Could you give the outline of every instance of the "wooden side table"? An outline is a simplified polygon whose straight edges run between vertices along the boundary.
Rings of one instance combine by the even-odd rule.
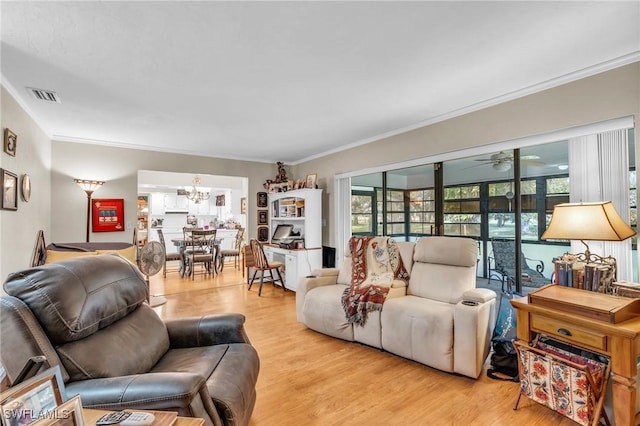
[[[531,293],[526,297],[515,299],[510,301],[517,311],[516,325],[518,339],[528,342],[532,341],[538,332],[553,339],[609,357],[612,371],[612,396],[614,417],[616,426],[633,426],[640,423],[640,414],[636,410],[637,380],[637,360],[640,355],[640,315],[636,314],[639,300],[614,296],[566,287],[551,285],[536,291],[538,298]]]
[[[143,410],[129,410],[131,411],[142,412],[140,411],[151,413],[155,416],[152,426],[204,426],[205,422],[203,418],[178,417],[175,412]],[[109,412],[108,410],[88,409],[83,409],[83,414],[86,426],[95,426],[96,421],[103,415]]]

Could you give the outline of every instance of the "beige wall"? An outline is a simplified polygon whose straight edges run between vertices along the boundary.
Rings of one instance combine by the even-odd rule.
[[[435,124],[300,164],[297,168],[298,175],[314,172],[318,173],[320,187],[325,189],[323,200],[323,216],[329,225],[323,228],[323,243],[334,247],[333,200],[334,175],[416,159],[493,143],[506,141],[626,116],[640,117],[640,63],[635,63],[584,79]]]
[[[44,229],[48,235],[50,227],[51,185],[50,180],[51,158],[51,143],[47,136],[6,90],[2,86],[0,94],[1,99],[0,120],[3,134],[7,126],[18,136],[16,154],[15,158],[0,151],[0,167],[18,175],[20,180],[25,173],[30,176],[32,184],[32,193],[29,203],[25,202],[19,197],[17,211],[0,210],[0,280],[4,281],[8,273],[29,267],[38,229]]]
[[[262,185],[265,179],[276,174],[277,166],[270,164],[138,150],[106,147],[102,146],[53,141],[52,150],[52,183],[54,190],[54,201],[51,207],[51,241],[63,242],[85,241],[87,199],[86,194],[73,182],[73,178],[102,180],[106,183],[93,194],[93,198],[123,198],[125,202],[125,221],[127,228],[124,232],[90,233],[90,241],[132,241],[137,211],[137,170],[146,170],[245,177],[249,179],[248,212],[248,224],[249,236],[253,237],[256,231],[255,194],[262,189]]]

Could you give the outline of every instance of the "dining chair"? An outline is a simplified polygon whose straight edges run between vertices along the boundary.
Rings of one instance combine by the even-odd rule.
[[[163,277],[167,277],[167,262],[172,261],[176,261],[183,262],[183,258],[180,252],[167,252],[166,249],[165,241],[162,229],[156,229],[160,242],[164,250],[165,254],[165,258],[163,270]],[[168,272],[180,272],[180,268],[174,270],[173,269]]]
[[[200,229],[194,229],[190,231],[190,241],[185,241],[190,249],[188,256],[190,269],[190,273],[192,280],[195,278],[195,268],[198,263],[202,266],[201,270],[204,274],[205,269],[210,276],[217,272],[216,263],[217,254],[216,233],[216,229],[210,229],[206,230]]]
[[[234,267],[236,270],[240,268],[240,257],[242,252],[242,248],[244,243],[245,228],[239,228],[234,239],[233,247],[230,249],[221,249],[221,270],[223,269],[227,258],[233,257],[234,261]]]
[[[286,288],[284,284],[280,270],[285,265],[281,262],[273,261],[268,261],[268,260],[264,252],[262,244],[256,239],[251,239],[250,244],[251,250],[253,254],[254,263],[253,267],[254,271],[252,278],[249,284],[248,290],[250,290],[252,285],[256,278],[257,273],[260,272],[259,297],[263,286],[265,272],[268,271],[270,275],[270,281],[275,285],[278,280],[284,291],[286,292]],[[277,275],[277,279],[274,275],[274,270]]]

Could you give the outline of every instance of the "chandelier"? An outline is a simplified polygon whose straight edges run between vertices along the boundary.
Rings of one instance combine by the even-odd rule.
[[[198,204],[202,201],[210,200],[210,193],[204,191],[204,188],[200,187],[200,182],[201,184],[200,178],[196,175],[193,180],[193,187],[186,187],[185,190],[187,191],[186,194],[187,199],[192,201],[196,204]]]

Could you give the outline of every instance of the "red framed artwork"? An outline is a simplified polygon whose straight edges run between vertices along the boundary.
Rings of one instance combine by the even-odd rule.
[[[125,230],[124,221],[124,199],[92,199],[92,232],[112,232],[123,231]]]

